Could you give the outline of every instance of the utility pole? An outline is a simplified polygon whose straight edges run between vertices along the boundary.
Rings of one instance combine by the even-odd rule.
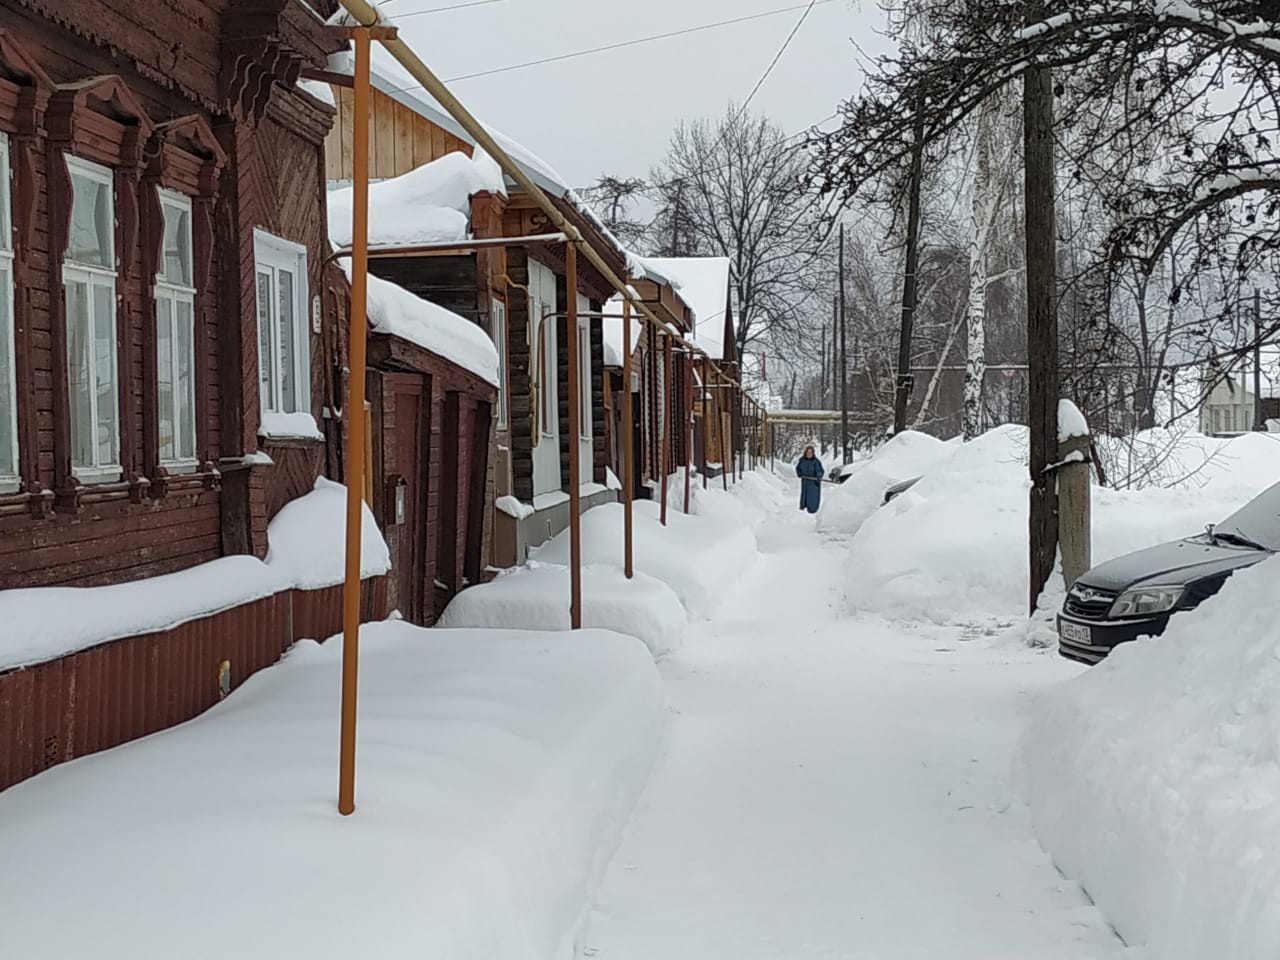
[[[839,353],[839,361],[841,409],[841,443],[842,460],[845,464],[850,460],[848,419],[849,411],[847,355],[847,335],[844,258],[844,227],[843,222],[840,227],[838,261],[839,300],[838,323],[840,336]]]
[[[916,115],[910,167],[907,233],[902,309],[893,429],[895,435],[906,429],[907,409],[913,386],[913,376],[910,370],[914,316],[917,297],[917,279],[919,259],[919,229],[922,183],[924,124],[924,100],[920,97],[915,104]]]
[[[1028,383],[1028,419],[1030,434],[1029,557],[1030,611],[1034,614],[1040,595],[1054,571],[1058,545],[1058,506],[1056,473],[1050,466],[1058,461],[1058,400],[1059,396],[1058,331],[1056,308],[1056,223],[1054,181],[1054,99],[1051,69],[1034,65],[1023,72]],[[1040,16],[1040,5],[1030,5],[1027,20]]]
[[[1255,341],[1253,378],[1254,414],[1253,430],[1266,431],[1265,415],[1262,407],[1261,382],[1261,342],[1262,330],[1260,304],[1260,291],[1255,286],[1254,305],[1254,337]]]

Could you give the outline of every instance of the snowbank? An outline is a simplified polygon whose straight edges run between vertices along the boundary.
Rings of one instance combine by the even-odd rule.
[[[439,621],[439,626],[565,630],[569,630],[570,569],[533,562],[511,571],[486,584],[471,587],[454,597]],[[655,656],[672,651],[682,644],[688,618],[675,592],[665,583],[639,572],[629,582],[619,566],[583,566],[583,625],[587,628],[600,628],[634,636],[643,641]]]
[[[345,575],[346,509],[347,487],[320,476],[316,481],[312,492],[285,505],[269,524],[266,565],[297,589],[319,589],[343,583]],[[362,504],[362,537],[361,578],[385,575],[392,568],[389,549],[367,504]]]
[[[503,179],[498,165],[481,150],[474,160],[461,152],[454,152],[394,178],[369,185],[369,245],[374,246],[408,245],[462,240],[467,238],[470,219],[470,197],[483,191],[506,195]],[[354,189],[344,186],[328,193],[328,215],[330,240],[336,247],[345,248],[352,244]]]
[[[227,556],[183,571],[122,584],[93,587],[43,587],[0,590],[0,671],[48,661],[109,641],[169,630],[186,622],[205,617],[290,589],[319,589],[343,582],[346,487],[319,477],[312,492],[286,505],[268,526],[269,552],[265,563],[252,556]],[[362,577],[378,576],[390,571],[389,550],[366,506],[363,524]]]
[[[7,956],[150,960],[212,960],[232,954],[239,960],[342,959],[552,960],[568,958],[587,903],[658,754],[664,721],[663,691],[652,658],[636,640],[597,630],[576,634],[432,630],[385,622],[362,630],[357,811],[343,819],[335,811],[341,642],[298,644],[280,664],[251,677],[235,696],[178,728],[63,765],[0,794],[0,923]]]
[[[1029,587],[1027,578],[1028,444],[1026,427],[1008,425],[965,443],[920,443],[925,455],[909,464],[914,470],[933,457],[918,483],[881,508],[877,497],[891,481],[905,477],[890,441],[828,497],[820,519],[839,509],[837,530],[856,528],[850,551],[848,601],[852,609],[898,619],[953,623],[1008,624],[1024,620]],[[1207,523],[1221,520],[1271,484],[1280,472],[1280,442],[1264,435],[1250,435],[1223,442],[1201,437],[1171,438],[1163,469],[1170,486],[1123,490],[1093,487],[1092,559],[1095,564],[1147,546],[1199,533]],[[1034,626],[1026,639],[1043,641],[1045,631]]]
[[[496,348],[489,336],[478,325],[439,305],[415,295],[393,283],[369,274],[367,298],[368,323],[373,331],[402,338],[460,366],[496,386],[499,382],[499,361]],[[342,267],[350,279],[350,260],[345,260]]]
[[[947,444],[923,433],[906,431],[885,442],[871,458],[849,467],[850,478],[838,487],[823,487],[823,503],[818,516],[818,530],[849,535],[855,534],[866,519],[881,506],[886,489],[893,484],[920,476],[952,452]]]
[[[730,589],[759,556],[751,529],[718,518],[682,514],[672,501],[668,511],[668,527],[661,527],[659,503],[639,500],[634,505],[634,569],[665,583],[675,592],[690,617],[706,618],[713,614]],[[623,560],[624,509],[621,503],[609,503],[585,512],[582,519],[582,564],[621,567]],[[539,562],[568,566],[569,546],[567,529],[536,550],[532,558]]]
[[[1126,643],[1102,664],[1044,696],[1021,747],[1022,779],[1041,841],[1067,876],[1083,884],[1129,945],[1146,947],[1141,955],[1164,960],[1249,960],[1280,956],[1280,644],[1280,604],[1275,587],[1280,561],[1270,560],[1234,575],[1219,595],[1192,612],[1179,614],[1159,641]]]

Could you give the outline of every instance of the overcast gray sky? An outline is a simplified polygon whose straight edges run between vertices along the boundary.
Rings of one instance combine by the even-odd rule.
[[[452,83],[451,88],[476,115],[543,157],[575,186],[588,186],[602,171],[621,176],[644,176],[663,156],[671,131],[680,120],[721,113],[730,99],[741,102],[760,78],[804,11],[796,9],[753,20],[596,54]],[[402,37],[445,80],[499,67],[799,5],[803,0],[577,0],[503,0],[489,4],[398,19]],[[752,104],[752,110],[766,114],[790,134],[831,116],[840,100],[856,90],[861,83],[860,56],[850,38],[871,55],[884,48],[873,29],[882,19],[872,0],[827,0],[816,4]],[[462,0],[384,0],[383,13],[393,16],[466,2]]]

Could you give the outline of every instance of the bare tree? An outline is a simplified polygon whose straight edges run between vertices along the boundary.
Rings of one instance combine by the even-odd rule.
[[[819,288],[818,278],[824,273],[824,232],[804,177],[807,163],[803,150],[768,119],[747,114],[731,104],[719,121],[699,120],[680,125],[673,136],[664,166],[651,177],[657,184],[658,215],[651,231],[651,248],[672,255],[724,256],[730,261],[739,356],[758,343],[766,344],[771,356],[816,357],[813,341],[825,315],[825,297],[830,287]]]
[[[639,178],[619,178],[602,174],[593,185],[582,191],[585,199],[591,204],[610,231],[623,243],[630,247],[642,246],[650,226],[634,212],[637,202],[643,199],[648,189],[646,182]]]

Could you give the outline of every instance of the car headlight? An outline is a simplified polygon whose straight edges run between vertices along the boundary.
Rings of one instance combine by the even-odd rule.
[[[1172,609],[1182,597],[1185,587],[1181,586],[1154,586],[1125,591],[1114,603],[1110,612],[1111,618],[1123,618],[1152,615],[1166,612]]]

